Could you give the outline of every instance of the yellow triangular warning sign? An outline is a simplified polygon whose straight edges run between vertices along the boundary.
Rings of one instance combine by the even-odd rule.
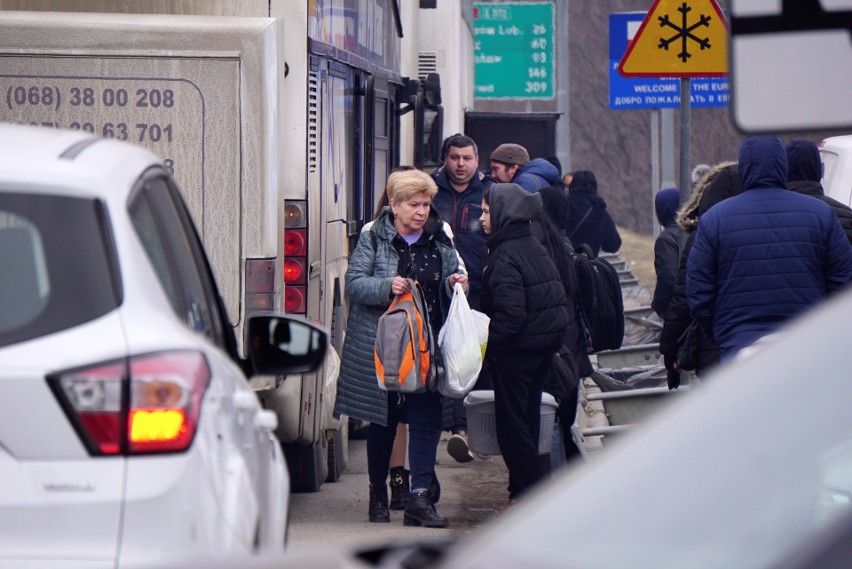
[[[727,22],[715,0],[655,0],[620,62],[618,71],[624,77],[707,77],[728,75],[728,35]]]

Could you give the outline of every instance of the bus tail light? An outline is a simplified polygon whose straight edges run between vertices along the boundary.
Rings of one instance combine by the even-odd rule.
[[[304,286],[288,286],[285,288],[284,303],[284,309],[286,313],[303,314],[306,312],[306,292]]]
[[[282,250],[284,254],[284,258],[282,267],[284,287],[284,309],[286,313],[305,314],[307,309],[307,267],[308,239],[306,201],[286,201],[285,206],[285,228],[283,236]]]
[[[245,307],[246,311],[267,311],[276,309],[275,296],[275,259],[247,259],[245,270]]]

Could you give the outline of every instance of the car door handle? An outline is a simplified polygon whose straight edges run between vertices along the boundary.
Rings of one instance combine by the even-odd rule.
[[[249,411],[258,409],[259,405],[256,395],[253,392],[239,391],[233,394],[233,403],[236,409],[244,411]]]
[[[269,432],[273,431],[278,427],[278,422],[276,413],[267,409],[261,409],[254,418],[254,424],[257,429]]]

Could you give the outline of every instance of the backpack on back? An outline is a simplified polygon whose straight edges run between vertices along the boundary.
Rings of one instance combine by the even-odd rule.
[[[604,350],[621,348],[624,335],[624,313],[622,293],[617,270],[604,259],[596,258],[588,245],[582,244],[574,255],[574,260],[577,277],[577,292],[575,298],[578,316],[585,338],[588,354]]]
[[[410,291],[397,296],[383,315],[379,318],[374,349],[374,357],[377,380],[380,388],[387,391],[396,391],[404,393],[421,393],[435,391],[440,369],[440,353],[428,319],[428,313],[422,289],[417,281],[409,279]]]

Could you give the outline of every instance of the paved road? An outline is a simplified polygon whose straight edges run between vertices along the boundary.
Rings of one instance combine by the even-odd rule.
[[[443,433],[439,444],[437,473],[442,486],[442,494],[436,510],[450,519],[450,527],[446,529],[432,529],[402,526],[403,511],[391,511],[391,524],[375,524],[367,522],[368,494],[365,440],[352,440],[349,444],[349,467],[338,483],[325,483],[317,493],[292,494],[288,544],[291,551],[319,547],[345,547],[423,539],[446,539],[454,536],[467,534],[494,518],[494,512],[506,502],[508,475],[501,457],[492,457],[488,460],[476,460],[463,464],[458,463],[446,453],[446,443],[450,433]]]

